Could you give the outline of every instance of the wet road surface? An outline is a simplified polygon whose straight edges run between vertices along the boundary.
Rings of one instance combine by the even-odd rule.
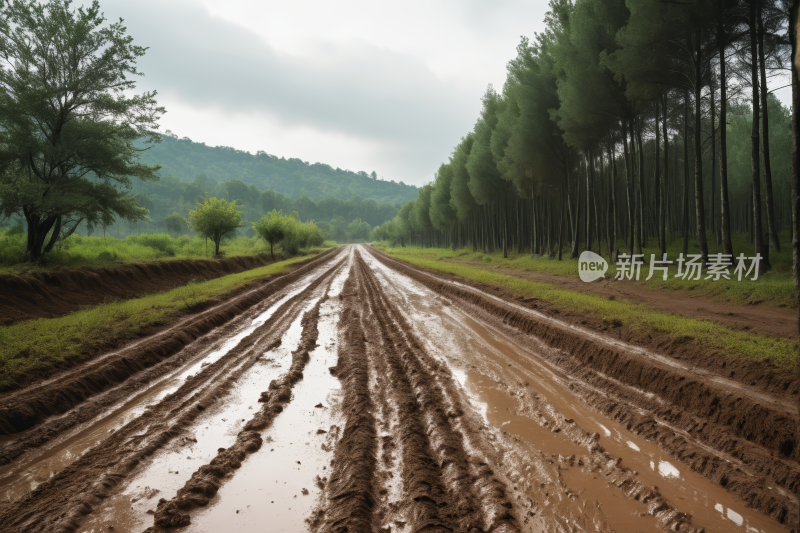
[[[350,246],[238,316],[220,332],[208,334],[186,347],[185,363],[151,381],[99,415],[28,450],[0,469],[0,521],[10,531],[265,531],[572,531],[689,531],[758,533],[790,531],[790,526],[753,509],[734,494],[675,459],[656,442],[645,439],[588,404],[575,390],[576,381],[543,356],[550,348],[542,341],[520,337],[505,326],[433,291],[380,260],[368,246]],[[797,496],[776,485],[774,491],[789,500]],[[15,436],[0,442],[0,446],[14,446]]]

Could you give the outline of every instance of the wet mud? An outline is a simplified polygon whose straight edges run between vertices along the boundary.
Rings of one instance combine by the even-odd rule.
[[[320,256],[294,271],[257,287],[207,310],[188,317],[159,333],[80,366],[78,370],[66,372],[59,376],[16,392],[0,395],[0,435],[11,435],[29,429],[48,418],[62,414],[88,399],[173,356],[198,338],[222,326],[249,308],[302,277],[337,253],[336,249]],[[56,431],[62,431],[75,420],[62,420]],[[0,453],[0,466],[10,459]],[[92,415],[83,414],[81,418]]]
[[[602,335],[451,280],[429,276],[366,247],[352,246],[314,261],[278,287],[255,296],[251,304],[230,310],[233,316],[146,369],[0,440],[0,525],[8,532],[137,532],[286,531],[343,532],[348,531],[581,532],[654,531],[762,533],[797,530],[798,456],[784,442],[796,438],[797,418],[789,393],[781,395],[766,387],[748,386],[610,336]]]
[[[546,317],[545,320],[514,302],[507,302],[464,285],[416,270],[371,249],[376,259],[441,295],[451,299],[472,315],[495,325],[542,355],[543,359],[567,376],[573,393],[627,430],[657,444],[672,457],[740,498],[748,505],[793,529],[798,530],[798,496],[800,492],[800,451],[797,447],[800,424],[791,392],[779,394],[711,375],[704,369],[693,368],[640,349]]]

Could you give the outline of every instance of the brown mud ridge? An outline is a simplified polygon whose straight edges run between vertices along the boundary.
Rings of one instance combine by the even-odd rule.
[[[559,501],[550,482],[552,460],[529,455],[517,460],[529,470],[524,474],[505,464],[517,451],[512,441],[488,432],[480,416],[466,404],[449,369],[426,351],[397,307],[391,302],[364,261],[359,257],[341,296],[345,306],[340,324],[342,339],[337,367],[332,370],[342,381],[348,418],[342,437],[336,446],[326,508],[321,508],[309,522],[313,530],[324,532],[409,530],[416,531],[510,532],[551,530],[554,523],[570,529],[570,518],[594,525],[591,530],[611,531],[598,509],[585,505],[574,514],[571,497]],[[584,457],[560,457],[560,462],[594,471],[622,489],[629,497],[643,503],[666,531],[695,531],[686,516],[661,497],[657,490],[638,481],[633,473],[623,468],[595,442],[597,436],[571,426],[570,437],[589,451]]]
[[[95,269],[87,267],[71,270],[65,269],[27,275],[0,275],[0,326],[36,318],[56,318],[89,307],[115,300],[128,299],[172,289],[194,279],[208,280],[274,263],[267,255],[255,256],[240,256],[216,260],[178,260],[128,264],[112,268]]]
[[[28,446],[41,444],[50,436],[96,415],[99,410],[130,394],[137,387],[157,376],[151,372],[145,376],[143,372],[172,357],[202,336],[222,326],[251,307],[284,288],[339,253],[340,249],[333,249],[311,259],[295,270],[265,283],[261,281],[258,286],[207,310],[189,316],[155,334],[115,352],[110,353],[43,382],[18,391],[0,395],[0,435],[12,435],[29,429],[49,418],[63,414],[92,397],[126,381],[132,376],[138,377],[130,387],[82,411],[72,411],[68,417],[54,420],[51,425],[26,440]],[[18,455],[4,448],[0,453],[0,465],[6,464]],[[181,363],[192,354],[190,349],[178,362]],[[160,371],[167,371],[170,365],[161,365]]]
[[[238,435],[235,443],[227,449],[220,448],[217,455],[210,463],[199,468],[170,501],[160,498],[154,517],[154,526],[147,529],[145,533],[157,533],[169,528],[190,525],[190,517],[186,512],[195,507],[207,505],[210,498],[216,494],[226,475],[241,467],[246,455],[259,450],[263,442],[260,432],[269,427],[277,416],[283,411],[284,406],[292,400],[292,387],[303,378],[303,371],[310,358],[309,353],[317,346],[319,313],[320,305],[327,299],[327,293],[317,303],[312,310],[304,314],[302,321],[303,333],[298,349],[292,352],[292,363],[287,373],[282,377],[271,382],[267,391],[262,393],[258,401],[264,404]]]
[[[372,249],[372,254],[385,265],[408,276],[432,290],[452,300],[475,316],[495,325],[523,346],[537,339],[550,349],[538,350],[546,360],[570,377],[573,392],[605,415],[621,423],[631,431],[657,443],[672,456],[744,500],[747,504],[798,532],[798,498],[800,494],[800,421],[797,408],[800,379],[795,375],[785,375],[716,354],[664,350],[657,342],[638,342],[644,349],[626,344],[582,326],[575,327],[562,313],[556,321],[548,314],[523,308],[519,301],[510,302],[507,294],[487,286],[479,287],[483,292],[473,290],[469,281],[450,275],[450,281],[439,273],[426,273]],[[527,305],[537,308],[533,298]]]
[[[187,379],[184,384],[82,455],[47,481],[15,501],[0,503],[0,521],[4,532],[72,532],[77,530],[84,516],[90,513],[109,496],[120,483],[144,460],[166,446],[216,402],[222,400],[241,376],[256,364],[269,351],[280,345],[281,338],[308,303],[309,297],[327,283],[342,264],[338,261],[304,289],[287,300],[262,324],[224,355]],[[195,484],[189,483],[177,508],[189,502],[197,504],[221,476],[240,461],[244,452],[258,449],[260,436],[256,439],[253,432],[277,413],[290,394],[291,384],[302,377],[302,363],[307,357],[307,352],[297,350],[290,374],[267,391],[265,407],[253,420],[235,446],[220,452],[218,460],[193,478]],[[306,319],[307,330],[315,329],[316,315],[312,312]],[[334,251],[308,266],[317,266],[339,253]],[[165,504],[160,507],[161,516],[166,515],[173,506]],[[296,278],[308,273],[306,269],[287,275]],[[307,342],[313,344],[311,333],[304,334]],[[201,485],[203,491],[195,492]]]

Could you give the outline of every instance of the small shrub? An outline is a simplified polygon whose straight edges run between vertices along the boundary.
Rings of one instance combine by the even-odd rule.
[[[117,256],[116,252],[110,252],[106,250],[97,255],[97,259],[101,261],[112,261],[116,260],[118,256]]]
[[[483,258],[483,262],[487,263],[491,263],[492,262],[492,258],[487,256]]]

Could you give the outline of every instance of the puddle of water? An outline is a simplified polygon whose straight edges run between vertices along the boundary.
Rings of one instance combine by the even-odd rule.
[[[339,380],[330,374],[329,368],[337,364],[337,328],[341,306],[339,299],[330,299],[321,306],[320,313],[318,347],[312,351],[304,372],[304,379],[295,385],[292,400],[263,434],[265,441],[261,449],[247,458],[242,468],[223,484],[217,496],[208,507],[192,511],[192,524],[185,530],[194,533],[233,530],[239,532],[262,532],[269,523],[269,531],[301,531],[309,529],[306,521],[320,504],[323,492],[318,480],[327,480],[330,474],[330,462],[343,420],[340,414],[341,397]],[[339,294],[332,286],[331,293]]]
[[[586,454],[587,450],[573,451],[577,446],[567,439],[551,433],[530,418],[515,414],[517,403],[508,391],[530,390],[522,385],[526,382],[560,414],[575,421],[582,429],[603,435],[599,442],[612,456],[622,458],[622,465],[638,472],[639,479],[646,484],[657,486],[660,492],[681,511],[693,515],[693,527],[705,527],[707,532],[770,532],[787,530],[779,523],[747,507],[739,498],[674,460],[654,443],[635,435],[619,424],[588,407],[569,390],[568,383],[537,356],[495,330],[472,319],[417,282],[388,268],[361,250],[379,280],[408,318],[420,340],[425,343],[429,351],[448,364],[477,411],[482,412],[489,423],[523,439],[531,448],[545,453]],[[573,489],[608,506],[618,506],[627,498],[616,486],[609,490],[604,480],[598,481],[573,468],[567,477]],[[629,504],[626,512],[605,513],[614,525],[615,517],[630,516],[632,509]],[[639,512],[645,507],[636,502]],[[722,507],[724,512],[714,508],[715,504]],[[627,530],[628,525],[621,525],[621,530]]]
[[[265,389],[269,382],[287,370],[289,362],[285,354],[270,352],[239,380],[226,398],[226,404],[215,405],[201,415],[190,430],[158,452],[136,473],[132,475],[124,490],[104,501],[101,508],[90,515],[82,526],[81,531],[92,532],[108,531],[108,526],[113,525],[116,531],[140,531],[152,524],[152,517],[147,511],[154,511],[159,497],[171,498],[197,468],[209,462],[217,453],[218,448],[232,445],[244,424],[260,406],[257,401],[260,391]]]
[[[313,271],[311,275],[293,284],[285,296],[249,322],[234,335],[204,356],[196,359],[189,365],[171,372],[157,380],[147,389],[139,393],[132,399],[99,416],[46,446],[0,470],[0,499],[13,501],[32,490],[70,464],[109,435],[142,414],[147,406],[156,404],[163,398],[178,389],[187,377],[196,374],[201,368],[218,360],[269,319],[280,306],[299,293],[332,266],[332,262]]]
[[[233,444],[245,424],[261,406],[257,400],[272,380],[284,374],[291,364],[291,353],[299,344],[302,334],[302,311],[283,336],[281,346],[265,354],[259,362],[241,376],[236,385],[223,401],[211,408],[194,422],[183,436],[155,454],[152,459],[127,481],[125,489],[105,501],[100,511],[89,516],[81,529],[87,533],[106,531],[111,524],[116,529],[130,531],[143,529],[152,523],[152,517],[147,511],[154,511],[159,498],[172,498],[185,483],[189,476],[201,466],[210,462],[216,455],[219,448],[226,448]],[[310,299],[304,311],[311,309],[320,298]]]

